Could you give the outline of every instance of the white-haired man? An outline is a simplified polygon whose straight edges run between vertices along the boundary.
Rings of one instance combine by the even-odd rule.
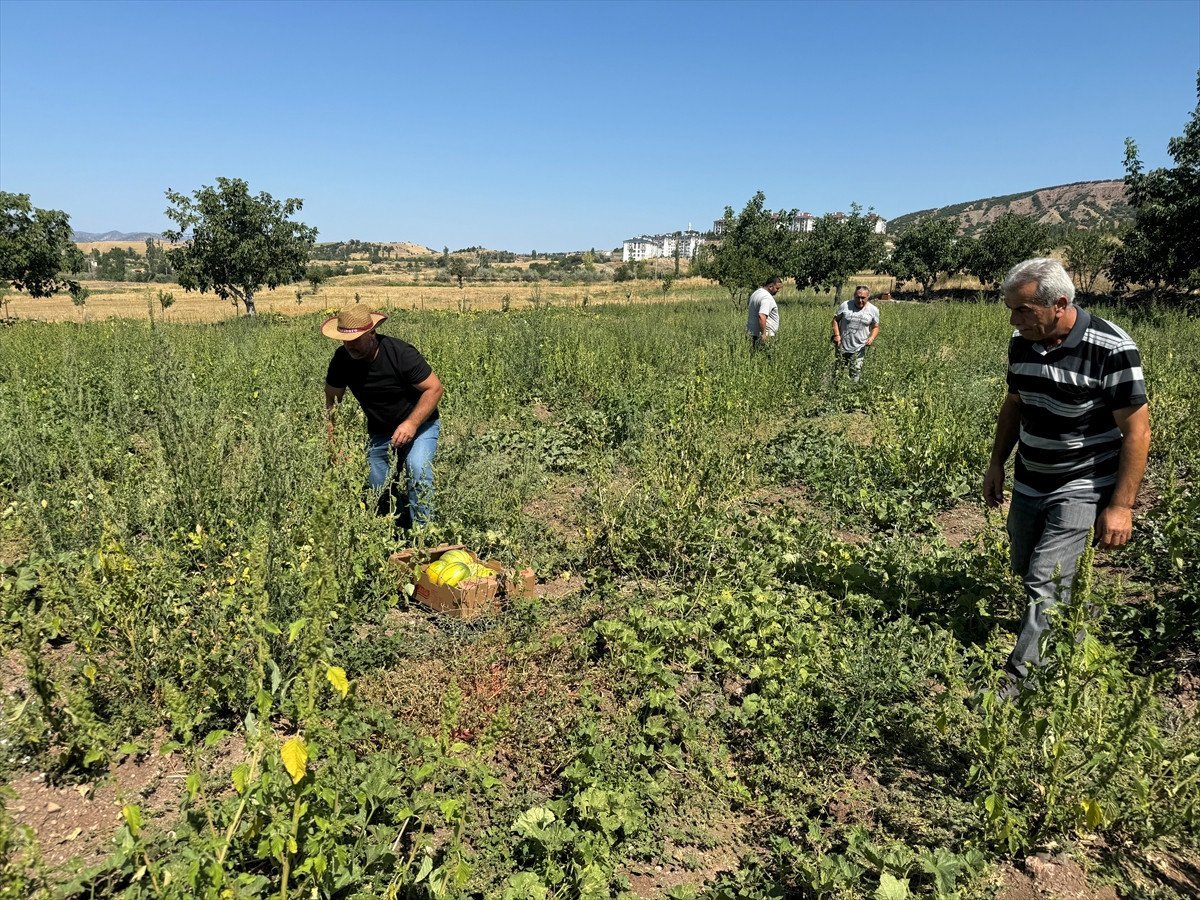
[[[1008,696],[1041,660],[1039,643],[1047,626],[1047,610],[1069,596],[1076,565],[1094,526],[1096,543],[1103,548],[1119,547],[1129,540],[1132,528],[1132,508],[1145,468],[1151,438],[1147,398],[1138,348],[1123,329],[1074,306],[1074,285],[1058,260],[1043,258],[1024,261],[1010,269],[1001,288],[1015,330],[1009,346],[1008,393],[999,413],[992,453],[983,488],[985,502],[994,508],[1004,501],[1005,461],[1017,445],[1012,501],[1007,521],[1013,570],[1023,578],[1028,603],[1015,646],[1004,668],[1010,680]]]

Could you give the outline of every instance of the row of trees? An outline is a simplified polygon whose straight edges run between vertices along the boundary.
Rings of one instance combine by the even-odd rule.
[[[784,224],[793,221],[794,211],[768,211],[762,191],[756,194],[738,215],[726,207],[722,244],[704,251],[693,265],[693,271],[720,282],[738,304],[771,274],[790,274],[798,287],[840,291],[847,280],[858,272],[872,271],[919,283],[927,297],[942,279],[961,273],[973,275],[982,285],[996,287],[1013,264],[1060,247],[1081,291],[1092,291],[1101,274],[1107,274],[1118,292],[1135,285],[1175,292],[1200,291],[1200,128],[1200,79],[1197,75],[1197,104],[1182,136],[1172,139],[1167,147],[1176,166],[1144,172],[1133,140],[1126,141],[1126,187],[1136,218],[1123,232],[1044,227],[1028,216],[1007,214],[992,222],[977,238],[962,237],[957,218],[920,220],[897,237],[889,253],[883,237],[873,232],[873,219],[855,205],[849,218],[827,215],[816,221],[812,232],[794,232]]]

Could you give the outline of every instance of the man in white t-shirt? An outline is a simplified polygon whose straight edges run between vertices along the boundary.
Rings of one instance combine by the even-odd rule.
[[[879,309],[869,301],[870,289],[860,285],[855,290],[853,298],[840,305],[833,319],[833,340],[836,347],[839,362],[848,368],[852,381],[859,382],[866,349],[872,345],[879,332]]]
[[[782,277],[774,275],[764,282],[762,286],[752,293],[748,302],[747,332],[751,339],[751,350],[765,349],[777,333],[779,326],[779,313],[775,297],[782,285]]]

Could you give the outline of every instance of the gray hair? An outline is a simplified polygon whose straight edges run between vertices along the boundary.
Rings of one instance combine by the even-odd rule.
[[[1058,260],[1051,258],[1036,258],[1017,263],[1007,274],[1001,286],[1002,294],[1033,281],[1038,286],[1033,298],[1043,306],[1051,306],[1061,297],[1065,297],[1070,305],[1074,303],[1075,289],[1072,279]]]

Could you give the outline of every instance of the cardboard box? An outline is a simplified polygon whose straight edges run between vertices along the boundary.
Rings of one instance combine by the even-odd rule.
[[[475,619],[482,615],[499,613],[505,597],[532,595],[537,587],[533,570],[524,569],[515,577],[508,576],[500,562],[492,560],[481,561],[474,552],[461,545],[443,545],[429,551],[425,567],[450,550],[465,550],[476,561],[494,572],[491,577],[470,579],[457,586],[437,585],[432,583],[424,570],[416,583],[413,599],[432,610],[464,620]],[[395,553],[389,560],[401,570],[402,577],[411,579],[414,567],[418,564],[415,551]]]

